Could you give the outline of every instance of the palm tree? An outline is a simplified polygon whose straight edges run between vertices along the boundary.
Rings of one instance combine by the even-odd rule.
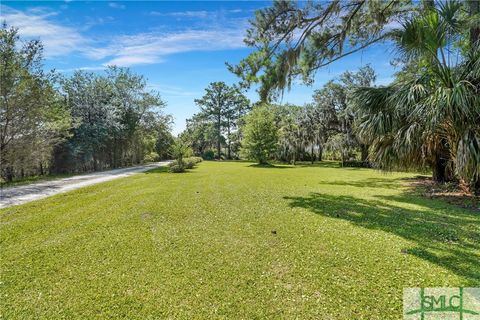
[[[361,115],[357,125],[358,134],[365,140],[372,144],[373,161],[386,169],[397,167],[410,168],[422,167],[426,164],[432,168],[434,179],[438,181],[450,180],[455,177],[477,186],[480,175],[480,94],[479,90],[480,68],[480,52],[477,45],[459,47],[465,43],[464,21],[461,12],[462,5],[455,2],[444,2],[405,22],[402,29],[397,31],[395,39],[402,59],[406,66],[391,86],[376,88],[361,88],[356,91],[355,104]]]

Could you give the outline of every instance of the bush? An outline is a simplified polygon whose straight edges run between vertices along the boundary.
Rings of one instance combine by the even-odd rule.
[[[152,152],[144,156],[144,162],[153,162],[158,161],[159,157],[157,153],[156,152]]]
[[[175,160],[169,163],[170,171],[173,172],[182,172],[186,170],[184,169],[193,169],[197,163],[201,162],[203,158],[197,157],[190,157],[188,158],[184,158],[181,162],[180,164],[178,160]]]
[[[202,158],[206,160],[213,160],[215,158],[215,154],[213,150],[209,150],[205,151],[202,155]]]
[[[344,161],[341,165],[344,167],[357,167],[368,168],[372,168],[372,164],[370,162],[366,161],[360,161],[354,160],[352,161]]]
[[[170,165],[170,172],[175,173],[180,173],[185,171],[185,167],[184,166],[177,163],[173,164],[172,162]]]
[[[183,160],[184,164],[184,165],[186,169],[193,169],[194,165],[195,167],[196,162],[191,158],[186,158]]]
[[[183,162],[186,169],[190,169],[194,168],[194,166],[198,163],[202,161],[203,160],[199,157],[191,157],[183,159]]]
[[[201,162],[204,160],[200,157],[192,157],[188,158],[193,160],[191,161],[194,161],[196,164]]]

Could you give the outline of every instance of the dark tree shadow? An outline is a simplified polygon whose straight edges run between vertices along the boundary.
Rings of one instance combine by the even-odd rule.
[[[319,181],[320,184],[328,185],[343,186],[363,188],[386,188],[397,187],[399,186],[399,182],[405,180],[405,178],[400,178],[394,179],[386,177],[388,178],[370,178],[361,180],[353,181],[346,181],[342,180],[334,181],[329,180]]]
[[[467,279],[477,286],[480,282],[480,215],[474,212],[453,207],[445,203],[407,194],[396,196],[379,196],[374,200],[369,200],[348,196],[336,196],[317,193],[313,193],[306,197],[284,197],[290,201],[290,206],[304,208],[321,215],[338,219],[343,219],[363,228],[376,229],[391,233],[412,241],[416,243],[416,247],[406,252],[448,269],[458,275]],[[421,210],[413,210],[402,207],[402,203],[414,204],[420,206]]]
[[[159,173],[168,173],[169,171],[169,167],[167,166],[160,166],[162,167],[158,167],[154,169],[146,171],[147,172],[143,172],[146,174]]]
[[[277,165],[268,163],[266,164],[252,164],[247,167],[251,167],[254,168],[271,169],[290,169],[294,168],[294,167],[287,165]]]

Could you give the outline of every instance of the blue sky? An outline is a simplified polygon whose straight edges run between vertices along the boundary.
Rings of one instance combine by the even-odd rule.
[[[126,1],[64,1],[60,2],[44,1],[1,1],[1,20],[18,28],[23,39],[42,39],[45,49],[45,67],[70,75],[76,68],[98,72],[110,64],[129,67],[147,78],[150,88],[159,91],[167,104],[166,112],[175,117],[174,133],[179,133],[185,126],[185,119],[199,111],[193,100],[202,96],[204,88],[212,81],[224,81],[231,85],[239,80],[226,69],[225,62],[237,63],[251,51],[242,41],[249,19],[253,18],[255,10],[268,6],[271,2],[249,1],[206,2]],[[295,85],[290,92],[286,92],[282,101],[302,105],[310,101],[313,91],[329,80],[348,70],[354,71],[370,62],[378,74],[377,84],[389,83],[395,70],[388,64],[392,57],[388,44],[381,44],[367,49],[334,63],[318,72],[313,86]],[[247,94],[252,101],[257,100],[257,95],[253,87]]]

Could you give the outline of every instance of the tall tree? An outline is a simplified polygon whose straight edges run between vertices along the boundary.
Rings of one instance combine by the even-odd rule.
[[[221,159],[221,146],[223,122],[226,110],[230,103],[231,95],[231,89],[223,82],[213,82],[205,89],[206,93],[201,99],[195,99],[195,103],[201,108],[201,113],[205,118],[213,121],[215,127],[217,139],[216,143],[217,151],[217,158]]]
[[[403,30],[397,34],[398,48],[406,67],[393,84],[382,88],[360,88],[356,93],[359,110],[364,110],[359,125],[359,132],[374,145],[373,155],[378,163],[386,168],[398,167],[413,168],[426,163],[433,169],[433,178],[438,181],[450,180],[456,176],[477,188],[480,175],[480,129],[478,125],[480,99],[479,91],[480,49],[473,43],[465,50],[456,49],[465,37],[462,4],[454,2],[445,2],[423,14],[414,16],[405,21]],[[462,59],[450,59],[457,55]]]
[[[207,120],[200,114],[196,114],[186,121],[186,128],[180,135],[181,139],[188,142],[188,143],[192,148],[195,155],[203,157],[206,157],[206,152],[211,150],[215,147],[217,139],[216,132],[214,124]],[[214,156],[208,158],[209,160],[213,160]]]
[[[244,136],[242,142],[242,152],[246,158],[255,160],[260,164],[266,164],[269,159],[273,156],[277,148],[278,136],[278,128],[275,122],[275,114],[269,106],[265,105],[257,105],[245,118],[245,125],[243,129]]]
[[[217,139],[216,143],[217,153],[217,158],[221,159],[221,146],[223,138],[223,133],[226,129],[227,136],[228,158],[231,158],[231,132],[236,125],[236,121],[249,109],[249,101],[237,88],[226,85],[224,82],[213,82],[205,89],[206,93],[202,98],[194,100],[195,102],[201,109],[200,116],[212,122],[215,128]]]
[[[62,100],[55,89],[53,74],[44,74],[42,66],[42,55],[43,47],[39,41],[30,41],[22,43],[15,28],[8,28],[4,23],[0,30],[0,77],[1,81],[0,90],[0,169],[2,177],[9,182],[16,176],[30,174],[34,172],[44,173],[44,168],[50,159],[52,149],[66,137],[71,126],[71,117]]]

